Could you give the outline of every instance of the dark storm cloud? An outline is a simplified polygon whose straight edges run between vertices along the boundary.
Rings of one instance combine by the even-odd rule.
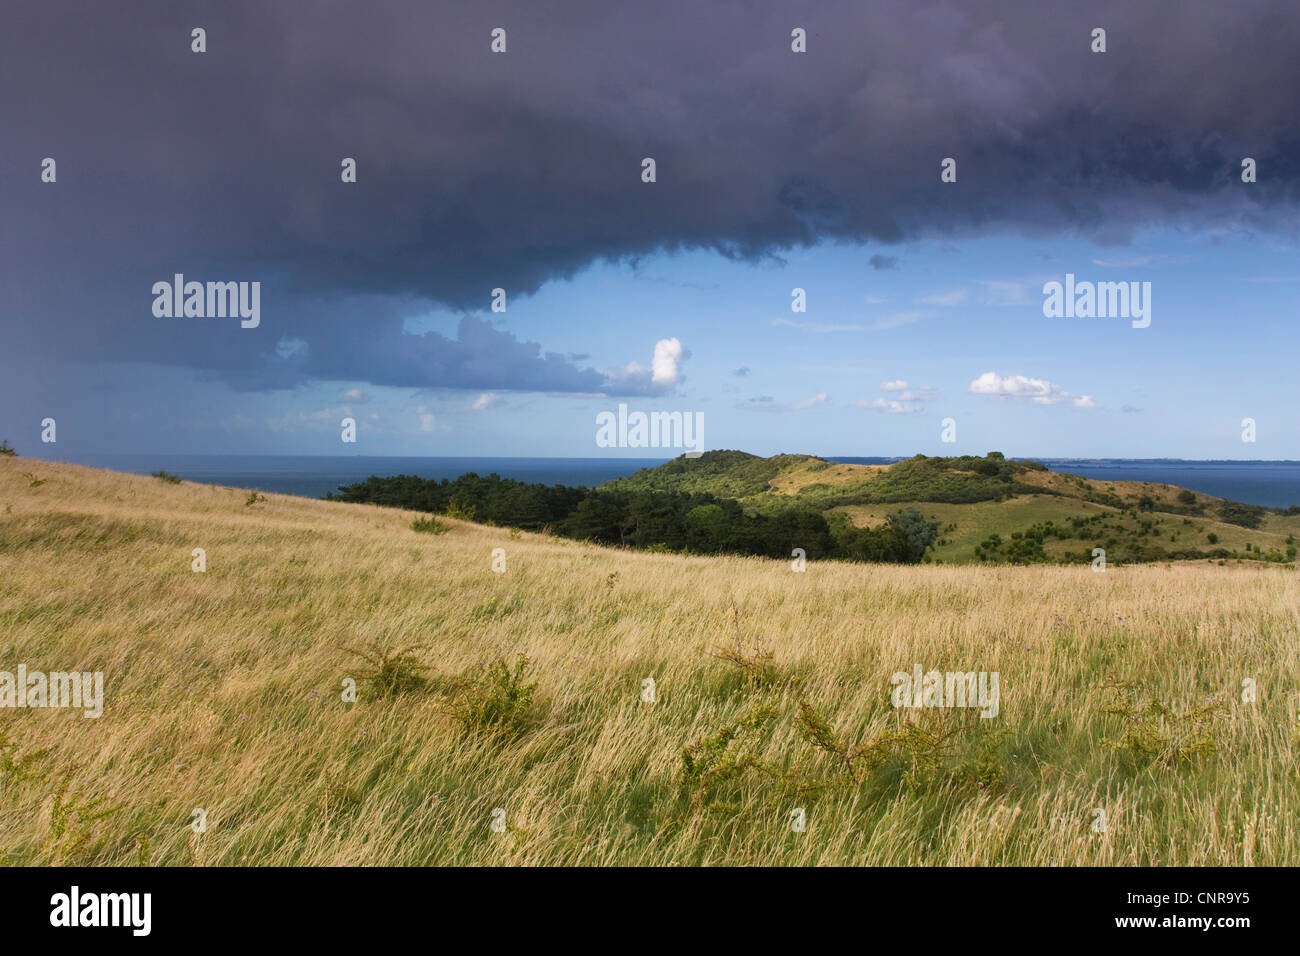
[[[6,343],[15,353],[54,350],[69,358],[154,361],[208,370],[253,389],[328,377],[385,384],[593,391],[602,376],[476,318],[462,321],[457,338],[404,333],[403,318],[436,305],[484,311],[495,286],[517,297],[599,260],[700,247],[731,257],[759,257],[823,239],[885,241],[1010,229],[1035,236],[1067,232],[1120,243],[1142,222],[1237,224],[1292,229],[1300,172],[1300,68],[1294,55],[1300,9],[1294,2],[1042,3],[694,3],[273,3],[10,4],[0,36],[0,298]],[[248,331],[213,320],[154,320],[148,288],[179,270],[191,278],[263,281],[263,325]],[[1260,182],[1244,187],[1237,177],[1243,155],[1258,159]],[[42,157],[58,159],[58,185],[37,181]],[[790,28],[808,29],[808,53],[790,53]],[[940,184],[939,161],[957,158],[958,183]],[[358,159],[358,183],[340,183],[340,159]],[[1108,53],[1089,52],[1092,27],[1107,28]],[[206,28],[208,53],[190,53],[191,27]],[[489,53],[489,32],[508,30],[508,53]],[[656,158],[658,183],[640,182],[642,157]]]
[[[597,393],[605,389],[606,379],[594,370],[576,368],[562,355],[543,352],[539,343],[523,342],[474,315],[461,316],[454,339],[434,331],[419,333],[403,331],[399,321],[374,323],[372,307],[354,323],[337,321],[321,325],[314,334],[305,333],[301,338],[284,338],[260,362],[230,371],[224,376],[239,389],[290,387],[306,380],[360,380],[394,386],[420,388],[430,386],[472,389],[524,389],[557,392]],[[630,393],[626,386],[616,391]]]

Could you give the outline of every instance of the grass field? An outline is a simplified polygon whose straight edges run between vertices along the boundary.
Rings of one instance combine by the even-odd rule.
[[[694,864],[1225,865],[1288,864],[1300,859],[1300,723],[1300,576],[1292,566],[1193,563],[1121,567],[885,566],[812,561],[801,574],[785,561],[622,552],[441,518],[444,534],[413,531],[411,512],[266,495],[14,458],[0,460],[0,669],[103,671],[103,716],[73,710],[0,708],[0,859],[12,864]],[[891,674],[923,670],[998,672],[999,714],[891,706]],[[193,549],[205,549],[206,572],[192,571]],[[343,701],[344,680],[358,681],[357,701]],[[1244,679],[1256,681],[1257,699],[1243,702]]]
[[[917,501],[880,505],[850,505],[832,509],[846,513],[854,524],[873,527],[884,523],[889,514],[901,508],[915,508],[928,519],[940,523],[939,540],[929,553],[931,559],[941,563],[972,563],[977,545],[994,533],[1008,536],[1049,520],[1065,526],[1073,518],[1105,517],[1106,523],[1087,539],[1048,540],[1043,547],[1051,558],[1065,562],[1067,554],[1087,555],[1093,546],[1111,545],[1112,558],[1123,552],[1113,546],[1117,540],[1130,544],[1148,539],[1170,549],[1222,549],[1230,553],[1229,558],[1201,559],[1203,563],[1239,563],[1269,553],[1281,559],[1300,532],[1300,516],[1266,514],[1257,528],[1248,528],[1207,517],[1153,512],[1127,516],[1112,507],[1076,498],[1022,494],[1003,501],[962,504]]]

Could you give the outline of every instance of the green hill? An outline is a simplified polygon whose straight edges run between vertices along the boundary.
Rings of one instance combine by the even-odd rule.
[[[1166,484],[1099,481],[1051,471],[1038,462],[1008,460],[996,451],[986,456],[932,457],[918,455],[891,465],[838,464],[810,455],[784,454],[766,458],[731,450],[707,452],[695,460],[683,457],[605,484],[603,489],[633,492],[707,493],[736,500],[751,514],[775,514],[797,505],[817,510],[833,521],[846,520],[859,527],[877,528],[901,508],[914,508],[940,525],[940,535],[925,560],[947,563],[989,562],[1022,564],[1091,562],[1093,548],[1104,548],[1109,563],[1185,560],[1295,562],[1300,526],[1300,508],[1273,509],[1239,503]]]
[[[780,455],[764,458],[741,451],[722,450],[706,452],[696,459],[681,457],[654,468],[643,469],[630,476],[605,483],[602,487],[613,490],[634,491],[664,491],[684,493],[710,493],[720,497],[743,499],[759,496],[768,491],[773,480],[803,464],[820,462],[822,460],[806,455]]]

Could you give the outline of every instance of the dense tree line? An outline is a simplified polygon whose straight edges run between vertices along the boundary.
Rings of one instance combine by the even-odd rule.
[[[372,477],[326,496],[331,500],[368,503],[442,514],[533,531],[547,530],[561,536],[619,546],[711,554],[726,553],[788,558],[794,548],[802,548],[809,559],[825,558],[906,563],[918,563],[937,536],[937,523],[925,521],[914,509],[897,512],[878,528],[858,528],[840,514],[828,518],[815,510],[800,506],[761,514],[748,514],[737,500],[700,493],[585,488],[526,483],[492,474],[485,477],[470,473],[453,480],[422,479],[414,476]]]

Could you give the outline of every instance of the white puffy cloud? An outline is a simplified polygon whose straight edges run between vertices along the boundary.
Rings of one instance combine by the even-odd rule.
[[[934,387],[928,385],[913,388],[908,381],[899,379],[883,382],[880,387],[883,392],[897,393],[896,399],[888,401],[881,399],[869,403],[865,400],[858,402],[859,407],[871,407],[894,413],[908,413],[921,410],[912,403],[929,401],[933,399],[937,391]]]
[[[992,397],[1026,401],[1041,405],[1057,405],[1068,404],[1081,408],[1097,408],[1095,401],[1089,395],[1076,395],[1047,380],[1027,377],[1022,375],[1001,376],[991,371],[983,374],[970,383],[969,390],[972,394],[988,395]]]
[[[686,379],[682,367],[690,354],[677,337],[660,339],[655,345],[650,369],[646,369],[634,360],[622,369],[609,369],[605,374],[607,387],[612,391],[627,394],[662,394],[671,391]]]
[[[922,411],[920,406],[907,401],[878,398],[868,404],[865,399],[858,402],[859,407],[869,407],[888,414],[910,414]]]
[[[673,338],[659,340],[655,345],[652,363],[652,381],[657,386],[667,388],[675,386],[682,380],[681,364],[687,354],[679,339]]]

